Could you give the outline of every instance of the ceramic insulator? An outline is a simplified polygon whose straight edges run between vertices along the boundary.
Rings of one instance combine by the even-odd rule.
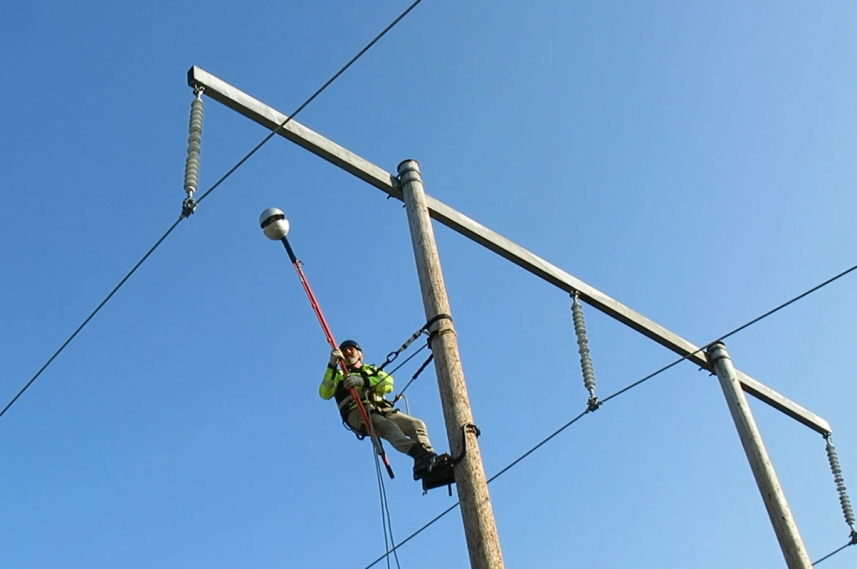
[[[192,198],[194,193],[198,188],[200,163],[201,138],[203,123],[204,106],[203,102],[198,94],[191,104],[187,157],[185,166],[184,187],[188,197]]]
[[[581,369],[583,374],[584,384],[589,393],[594,396],[595,392],[596,382],[586,335],[586,330],[582,307],[576,295],[575,295],[572,307],[573,320],[575,332],[579,349]]]

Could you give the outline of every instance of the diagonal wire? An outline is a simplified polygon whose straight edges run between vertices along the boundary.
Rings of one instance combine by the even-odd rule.
[[[817,565],[839,553],[849,546],[857,543],[853,539],[841,547],[830,553],[826,555],[820,559],[812,563],[813,566]]]
[[[499,471],[487,480],[488,485],[489,484],[504,474],[534,452],[592,411],[589,407],[587,409],[566,423]],[[387,557],[398,549],[460,505],[460,502],[456,502],[403,540],[390,551],[375,560],[363,569],[369,569]],[[621,394],[626,392],[642,383],[642,381],[638,381],[610,396],[602,402],[612,399]],[[643,379],[650,379],[672,366],[667,366]]]
[[[721,336],[717,339],[696,350],[685,355],[644,377],[613,393],[601,401],[601,405],[624,394],[666,371],[710,346],[727,338],[761,321],[782,309],[815,292],[857,269],[857,264],[786,302]],[[486,481],[490,483],[495,480],[566,429],[594,410],[588,407],[587,409],[569,421],[509,464]],[[410,535],[392,549],[394,551],[405,544],[460,505],[460,502],[456,502]],[[852,541],[816,562],[815,565],[836,554],[856,542]],[[390,551],[363,568],[369,569],[387,557]]]
[[[292,118],[298,114],[343,73],[396,25],[412,10],[423,0],[416,0],[407,8],[348,62],[303,103],[259,143],[243,158],[208,190],[201,195],[197,203],[201,202],[223,182],[227,178],[281,130]]]
[[[461,502],[456,502],[420,528],[414,532],[393,548],[392,552],[394,552],[419,534],[459,506]],[[390,555],[390,551],[377,559],[365,567],[364,569],[369,569]]]
[[[725,334],[699,348],[692,352],[690,352],[660,369],[617,392],[602,401],[603,403],[646,381],[689,358],[730,337],[767,318],[777,312],[806,297],[854,271],[857,270],[857,265],[854,265],[817,285],[800,294]]]
[[[786,302],[774,308],[754,319],[724,335],[707,345],[710,345],[723,340],[747,328],[772,315],[782,309],[796,302],[828,285],[854,271],[857,270],[857,264],[834,276]]]
[[[591,411],[588,407],[587,409],[569,421],[509,464],[487,480],[487,483],[491,483],[534,452],[582,418]]]
[[[200,196],[196,204],[201,202],[227,179],[288,123],[295,116],[305,108],[396,25],[423,0],[416,0],[401,13],[396,19],[377,35],[305,101],[289,116]],[[21,389],[0,412],[1,418],[9,409],[37,379],[66,347],[137,270],[187,216],[181,215],[145,254],[94,310],[37,372]]]
[[[25,384],[0,413],[1,418],[7,411],[23,394],[78,334],[125,283],[172,232],[178,225],[182,221],[183,217],[179,217],[161,237],[145,254],[113,289],[54,353],[29,381]]]

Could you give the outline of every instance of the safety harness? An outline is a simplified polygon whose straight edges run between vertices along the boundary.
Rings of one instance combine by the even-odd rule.
[[[364,364],[357,370],[353,370],[352,373],[357,373],[364,379],[363,402],[369,413],[381,413],[391,409],[395,411],[394,406],[403,396],[404,392],[411,384],[425,369],[433,359],[433,354],[430,354],[398,395],[390,402],[383,395],[367,389],[370,384],[370,377],[380,377],[379,373],[384,371],[385,367],[395,361],[398,356],[409,347],[423,334],[429,334],[425,345],[407,358],[398,366],[386,375],[391,375],[414,357],[427,346],[431,349],[431,341],[438,335],[429,333],[429,326],[442,319],[452,319],[448,314],[440,314],[430,320],[413,334],[396,350],[388,354],[384,362],[379,366]],[[359,440],[363,440],[367,435],[364,425],[358,430],[353,428],[348,422],[349,415],[356,405],[348,390],[344,388],[341,380],[334,395],[344,427],[353,432]]]
[[[379,374],[383,373],[390,376],[414,357],[427,346],[431,350],[432,341],[443,334],[453,332],[449,329],[429,333],[429,328],[435,323],[443,319],[452,319],[448,314],[440,314],[431,319],[395,351],[390,353],[383,364],[379,366],[364,364],[357,370],[348,370],[352,373],[357,373],[364,379],[363,402],[368,413],[394,413],[399,411],[393,406],[404,396],[404,392],[432,361],[434,354],[429,354],[428,358],[423,362],[399,394],[394,397],[392,402],[387,400],[383,394],[369,388],[371,384],[370,377],[374,376],[384,381]],[[427,493],[430,489],[447,486],[449,495],[452,495],[451,485],[455,483],[454,467],[465,457],[467,451],[466,434],[473,433],[478,437],[481,433],[474,424],[462,425],[462,447],[460,456],[453,457],[447,453],[437,454],[432,464],[421,478],[423,493]],[[343,387],[344,378],[339,383],[334,394],[344,426],[361,440],[367,436],[364,424],[359,430],[353,428],[347,421],[349,414],[357,406],[348,390]],[[423,334],[428,334],[427,343],[389,373],[384,372],[384,368],[392,362],[415,341]]]
[[[375,412],[381,409],[392,407],[392,403],[386,400],[382,395],[377,393],[373,390],[369,390],[371,376],[378,377],[382,381],[379,375],[381,369],[371,365],[365,364],[356,370],[348,370],[352,373],[358,373],[364,380],[363,401],[370,413]],[[356,409],[356,403],[348,390],[344,388],[343,381],[340,381],[334,396],[336,402],[343,422],[348,425],[347,420],[348,416],[352,410]]]

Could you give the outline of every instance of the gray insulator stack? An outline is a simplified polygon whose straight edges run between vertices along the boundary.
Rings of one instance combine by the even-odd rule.
[[[590,395],[590,402],[596,400],[595,392],[596,382],[586,335],[586,330],[582,307],[579,301],[577,293],[573,296],[572,313],[575,332],[579,349],[581,367],[583,375],[584,384]]]
[[[197,91],[196,96],[191,105],[188,143],[186,165],[185,165],[184,188],[189,198],[192,199],[194,192],[198,190],[200,162],[201,138],[203,124],[204,104],[201,98],[201,91]]]
[[[840,502],[846,522],[850,526],[853,535],[855,531],[855,519],[852,507],[845,486],[841,468],[835,448],[829,435],[825,437],[826,441],[826,448],[831,469],[836,484]]]

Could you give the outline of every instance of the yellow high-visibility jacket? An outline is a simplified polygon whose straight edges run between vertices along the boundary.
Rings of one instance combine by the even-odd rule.
[[[383,397],[393,391],[394,378],[390,375],[374,366],[364,363],[359,369],[348,370],[359,375],[364,379],[364,387],[356,388],[361,399],[369,402],[372,407],[383,406],[391,406]],[[320,397],[326,400],[335,397],[340,412],[345,419],[352,409],[356,408],[356,404],[347,389],[343,387],[344,374],[336,367],[327,366],[319,390]]]

